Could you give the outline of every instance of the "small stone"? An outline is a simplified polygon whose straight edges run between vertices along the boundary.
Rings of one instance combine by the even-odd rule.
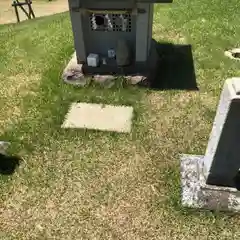
[[[232,78],[232,84],[234,89],[236,93],[236,95],[240,95],[240,78],[236,77],[234,78]]]
[[[114,78],[114,76],[110,75],[94,75],[93,78],[94,81],[98,83],[103,83],[108,80],[110,79],[111,80],[115,79]]]
[[[78,64],[77,61],[76,51],[72,56],[72,57],[67,66],[64,70],[63,75],[62,73],[62,78],[65,83],[70,84],[76,86],[83,87],[89,83],[89,79],[85,77],[82,71],[82,64]]]
[[[83,87],[88,84],[90,80],[82,74],[80,73],[73,73],[63,76],[63,79],[65,83],[70,84],[76,86]]]
[[[136,76],[127,76],[126,78],[129,83],[133,85],[135,85],[139,83],[140,82],[144,81],[146,78],[146,77],[138,75]]]
[[[1,154],[5,154],[8,147],[9,147],[10,143],[8,142],[0,141],[0,152]]]
[[[100,84],[106,88],[111,88],[115,83],[115,77],[112,75],[94,75],[93,77],[93,81],[95,81],[95,82]]]

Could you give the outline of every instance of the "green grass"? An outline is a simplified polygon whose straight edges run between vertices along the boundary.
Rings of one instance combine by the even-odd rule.
[[[20,155],[23,160],[18,170],[11,177],[1,176],[0,183],[0,239],[162,239],[240,239],[240,217],[205,211],[190,211],[181,207],[180,202],[179,153],[187,153],[204,154],[220,92],[226,78],[239,75],[239,64],[224,57],[223,52],[225,48],[237,47],[240,37],[240,27],[236,12],[240,7],[239,1],[208,0],[196,1],[179,0],[170,6],[155,6],[154,36],[157,40],[192,45],[199,92],[179,91],[156,91],[133,87],[123,87],[120,83],[110,90],[91,85],[83,89],[77,89],[62,83],[60,78],[62,71],[73,51],[73,41],[68,14],[63,14],[39,19],[17,25],[0,26],[0,102],[1,112],[0,121],[1,139],[12,141],[10,153]],[[73,101],[132,105],[135,110],[133,131],[130,135],[80,130],[62,130],[60,127],[69,105]]]

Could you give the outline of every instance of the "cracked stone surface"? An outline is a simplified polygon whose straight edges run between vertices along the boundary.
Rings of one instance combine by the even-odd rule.
[[[126,79],[128,83],[134,85],[138,84],[138,83],[146,80],[146,77],[145,76],[137,75],[135,76],[127,76]]]
[[[128,106],[117,106],[100,104],[84,103],[73,103],[70,107],[68,114],[66,116],[64,123],[62,124],[62,128],[75,128],[92,129],[106,131],[120,132],[127,133],[131,132],[132,121],[133,115],[133,108]]]
[[[74,52],[74,53],[71,58],[71,59],[64,70],[62,76],[64,82],[72,85],[82,87],[88,84],[89,79],[86,78],[82,72],[82,64],[78,64],[77,61],[76,52]]]
[[[181,155],[181,175],[182,197],[182,204],[184,207],[195,208],[200,208],[212,210],[227,211],[240,212],[240,193],[236,188],[221,187],[210,185],[205,184],[205,178],[203,174],[203,164],[204,156],[190,155]]]

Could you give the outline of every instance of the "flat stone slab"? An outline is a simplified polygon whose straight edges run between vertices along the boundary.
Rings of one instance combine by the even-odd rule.
[[[184,207],[195,208],[200,208],[212,210],[227,211],[240,212],[240,191],[234,188],[222,187],[211,185],[207,185],[205,182],[205,178],[203,174],[203,164],[204,156],[190,155],[181,155],[181,174],[182,196],[182,204]]]
[[[133,114],[133,108],[128,106],[117,106],[100,104],[84,103],[73,103],[71,106],[69,111],[61,128],[75,128],[92,129],[97,130],[118,132],[129,133],[131,129]]]

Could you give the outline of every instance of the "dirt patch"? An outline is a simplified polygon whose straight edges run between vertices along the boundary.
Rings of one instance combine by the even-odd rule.
[[[68,4],[66,0],[57,0],[49,2],[45,1],[33,1],[32,7],[36,16],[37,17],[46,16],[54,14],[63,12],[68,11]],[[7,0],[1,0],[0,3],[0,24],[15,23],[17,22],[15,13],[14,9],[11,5],[11,1]],[[19,10],[20,17],[21,21],[22,21],[27,19],[23,12]]]

